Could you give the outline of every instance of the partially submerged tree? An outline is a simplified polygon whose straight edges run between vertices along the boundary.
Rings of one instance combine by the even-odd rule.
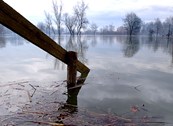
[[[111,24],[109,25],[108,26],[109,32],[110,34],[114,34],[115,30],[115,26]]]
[[[41,31],[46,32],[46,27],[44,23],[42,22],[38,22],[37,26]]]
[[[147,28],[149,37],[153,37],[153,35],[155,32],[154,28],[154,24],[155,23],[152,22],[148,23]]]
[[[166,33],[167,38],[171,38],[170,37],[173,33],[173,17],[168,17],[170,18],[167,18],[163,24],[165,35]]]
[[[85,1],[78,2],[73,8],[73,15],[69,15],[68,13],[63,14],[62,12],[62,8],[63,8],[62,2],[58,5],[56,1],[52,1],[53,9],[54,18],[52,18],[52,17],[49,13],[45,12],[45,16],[46,18],[45,22],[46,26],[46,33],[51,34],[51,32],[56,32],[60,37],[63,28],[62,26],[62,22],[64,22],[64,24],[67,28],[68,29],[70,34],[73,35],[76,33],[78,35],[80,35],[82,31],[86,29],[87,25],[89,22],[87,18],[86,17],[86,11],[88,7],[84,2]],[[53,26],[53,25],[54,22],[56,26],[56,31]]]
[[[80,1],[82,2],[76,3],[78,4],[74,6],[74,13],[77,21],[77,25],[76,29],[77,35],[80,35],[81,34],[81,30],[86,28],[86,27],[89,22],[87,18],[86,17],[86,11],[88,7],[84,2],[85,1]]]
[[[92,23],[90,27],[90,28],[94,35],[96,34],[98,28],[97,24],[93,23]]]
[[[52,25],[52,18],[50,14],[45,11],[45,15],[46,19],[45,18],[46,30],[46,34],[47,32],[50,37],[51,33],[51,32],[53,28]]]
[[[74,16],[70,16],[70,15],[66,13],[65,15],[64,13],[64,23],[67,28],[69,31],[70,35],[74,35],[75,33],[75,29],[77,24],[76,17]]]
[[[57,27],[57,31],[59,36],[61,35],[61,31],[62,17],[62,1],[60,5],[58,5],[56,1],[52,1],[53,7],[54,17],[55,17],[54,21]]]
[[[161,32],[162,30],[162,23],[159,18],[157,18],[154,23],[155,31],[157,37]]]
[[[110,25],[106,25],[104,26],[100,29],[100,33],[104,35],[111,35],[115,34],[115,26],[111,24]]]
[[[140,31],[141,26],[142,22],[142,21],[136,14],[132,12],[133,13],[129,13],[125,16],[124,21],[124,26],[126,29],[129,36],[130,34],[130,38],[132,35],[135,35],[139,33]]]

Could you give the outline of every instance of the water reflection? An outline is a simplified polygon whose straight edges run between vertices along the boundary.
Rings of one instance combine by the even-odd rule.
[[[4,36],[0,36],[0,48],[4,48],[6,45],[6,41]]]
[[[95,47],[97,44],[97,39],[95,35],[91,37],[92,39],[91,43],[92,47]]]
[[[75,36],[71,36],[70,35],[69,40],[66,44],[65,47],[67,51],[73,51],[77,52],[78,56],[78,58],[82,63],[87,64],[88,60],[86,57],[86,53],[89,47],[87,43],[87,37],[85,36],[79,36],[73,37]]]
[[[60,59],[55,58],[54,61],[54,70],[64,70],[66,68],[64,63],[59,60]]]
[[[82,36],[78,37],[74,36],[64,36],[58,37],[54,36],[54,40],[60,45],[64,47],[69,51],[75,51],[78,53],[78,57],[81,62],[82,60],[82,63],[87,64],[88,62],[88,58],[87,60],[86,54],[89,48],[88,42],[90,42],[91,46],[95,48],[97,48],[97,45],[101,43],[99,42],[111,45],[117,42],[122,44],[122,53],[123,53],[125,57],[133,57],[142,47],[146,47],[156,52],[160,49],[165,53],[170,55],[171,57],[171,65],[173,61],[173,39],[160,38],[156,38],[145,36],[138,36],[130,38],[131,37],[125,36],[106,36],[102,35],[104,36]],[[24,44],[25,43],[30,43],[19,36],[15,34],[13,34],[11,35],[0,36],[0,48],[3,48],[9,43],[14,46],[20,46]],[[65,69],[65,65],[60,61],[57,59],[55,59],[54,62],[54,69]],[[46,59],[47,58],[50,56],[46,55]]]
[[[24,44],[25,43],[29,43],[29,42],[23,39],[23,38],[16,34],[11,34],[9,35],[1,35],[0,38],[0,48],[2,48],[6,47],[7,43],[9,43],[13,46],[20,46]]]
[[[8,42],[9,41],[11,45],[16,46],[21,46],[25,44],[26,43],[31,43],[27,41],[23,38],[16,34],[12,35],[14,36],[8,38]]]
[[[87,66],[92,70],[86,82],[88,84],[84,87],[73,90],[68,90],[67,105],[72,105],[72,112],[77,111],[77,107],[85,107],[90,110],[100,112],[107,111],[108,109],[116,113],[121,114],[128,111],[131,105],[137,105],[141,106],[144,104],[149,111],[143,115],[159,115],[164,116],[166,121],[171,119],[173,99],[173,94],[172,92],[173,88],[172,84],[173,80],[172,75],[173,73],[171,68],[173,65],[173,39],[155,38],[149,38],[146,36],[134,37],[130,39],[126,36],[83,36],[79,37],[62,36],[61,40],[56,40],[58,44],[59,44],[69,51],[74,51],[78,52],[79,60],[85,63],[89,63]],[[39,77],[41,81],[45,78],[49,78],[50,80],[59,78],[59,76],[63,76],[60,78],[66,78],[66,71],[52,70],[52,66],[56,69],[64,69],[65,65],[60,61],[51,57],[51,60],[45,60],[45,53],[41,52],[38,48],[33,48],[36,46],[27,45],[25,48],[25,45],[18,47],[14,51],[9,47],[7,43],[16,42],[12,38],[8,37],[1,40],[0,47],[6,47],[6,49],[2,49],[0,67],[1,65],[1,71],[0,75],[1,80],[12,80],[15,78],[29,78],[34,79]],[[14,55],[19,49],[18,58]],[[23,51],[28,52],[23,57],[22,53]],[[7,54],[8,50],[12,52],[8,56]],[[135,87],[139,86],[137,91]],[[18,60],[23,58],[25,60]]]
[[[102,43],[107,43],[111,45],[115,42],[116,38],[116,36],[109,35],[111,36],[107,35],[109,36],[105,35],[101,35],[103,36],[100,36],[100,41],[104,42]]]
[[[123,44],[123,47],[122,51],[123,51],[125,57],[132,57],[139,51],[140,47],[139,37],[137,36],[132,37],[126,36],[127,37],[121,36],[117,36],[117,40]]]
[[[168,39],[167,42],[168,53],[171,55],[172,55],[171,66],[172,68],[173,66],[173,39]]]
[[[151,49],[155,52],[156,52],[160,49],[165,53],[171,54],[172,56],[172,44],[173,40],[171,39],[161,38],[157,37],[159,38],[144,37],[142,37],[141,36],[140,41],[142,47],[145,46],[149,48],[147,49]]]
[[[87,43],[87,37],[83,36],[82,37],[80,36],[63,36],[55,38],[54,39],[60,46],[65,47],[66,50],[69,51],[73,51],[77,52],[79,61],[80,61],[85,64],[87,64],[88,60],[86,57],[86,53],[89,47]],[[67,66],[58,59],[56,57],[54,60],[54,69],[59,69],[60,71],[60,69],[64,70],[66,67],[64,66]],[[50,57],[49,56],[49,55],[50,54],[46,55],[46,58]]]
[[[145,46],[152,50],[156,53],[157,53],[157,51],[161,50],[162,52],[167,54],[171,56],[171,65],[170,65],[172,68],[173,58],[173,39],[161,38],[157,37],[159,38],[153,38],[149,37],[147,40],[147,37],[141,37],[141,42],[139,42],[143,45],[141,46]]]
[[[67,107],[70,111],[71,112],[77,112],[78,106],[78,96],[79,92],[81,89],[81,87],[77,87],[79,88],[71,89],[67,89],[68,93],[67,102],[66,100],[67,105],[66,103],[66,109]]]
[[[68,85],[68,82],[67,85],[67,97],[66,104],[63,104],[65,105],[60,108],[61,109],[65,109],[66,110],[67,109],[69,113],[73,113],[78,112],[78,95],[81,89],[84,84],[84,83],[80,81],[79,80],[75,86],[72,86]]]
[[[164,40],[157,37],[155,38],[150,38],[149,36],[148,43],[151,43],[152,46],[150,47],[152,47],[154,52],[155,52],[159,49],[159,45],[161,45],[161,40]]]

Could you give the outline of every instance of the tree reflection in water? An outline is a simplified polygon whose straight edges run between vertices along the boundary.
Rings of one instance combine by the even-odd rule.
[[[168,52],[172,57],[171,61],[171,65],[169,66],[173,67],[173,39],[167,39],[167,44]]]
[[[55,58],[54,61],[54,69],[57,70],[55,69],[60,69],[64,70],[65,68],[65,64],[60,61],[59,59]],[[64,40],[64,37],[58,36],[56,39],[55,35],[53,38],[55,42],[56,42],[61,46],[63,45],[61,44]],[[46,55],[46,57],[47,57],[47,56]]]
[[[126,57],[132,57],[136,55],[140,48],[141,50],[142,48],[139,47],[144,47],[143,49],[140,54],[144,54],[144,58],[148,58],[150,56],[145,55],[147,50],[149,53],[151,52],[153,56],[160,56],[156,58],[158,59],[159,57],[162,58],[160,54],[164,53],[163,52],[167,54],[162,56],[167,56],[167,55],[169,56],[165,58],[171,61],[169,62],[172,62],[172,67],[173,65],[173,40],[169,39],[170,40],[165,39],[157,38],[159,39],[154,38],[148,39],[148,37],[147,36],[143,37],[141,36],[138,38],[132,37],[131,39],[127,37],[123,36],[95,36],[89,36],[89,38],[86,36],[82,36],[78,38],[76,37],[66,37],[62,36],[62,39],[59,41],[58,39],[58,43],[62,45],[64,47],[69,51],[74,51],[78,52],[78,56],[80,60],[83,59],[82,62],[83,62],[87,63],[86,55],[86,51],[87,53],[89,47],[88,44],[91,44],[90,46],[92,46],[92,42],[96,42],[97,44],[94,43],[95,50],[94,51],[99,54],[100,54],[100,51],[98,48],[102,50],[102,49],[106,47],[106,50],[103,50],[101,53],[104,54],[104,51],[112,51],[116,50],[121,51],[116,54],[120,55],[123,53]],[[74,120],[75,122],[75,119],[80,119],[82,118],[77,118],[79,117],[83,117],[82,120],[83,118],[82,122],[85,118],[85,121],[89,120],[91,123],[91,121],[95,122],[91,119],[95,119],[97,121],[100,117],[100,121],[101,120],[106,118],[105,115],[102,119],[101,116],[97,114],[97,116],[95,116],[92,112],[91,115],[88,111],[87,114],[85,111],[82,113],[81,111],[82,111],[81,107],[84,106],[81,104],[85,104],[87,109],[89,110],[91,105],[95,110],[95,106],[96,106],[101,104],[102,105],[96,108],[99,112],[102,109],[104,111],[106,107],[102,107],[104,102],[104,100],[100,102],[100,99],[92,100],[95,101],[91,103],[90,100],[91,97],[89,96],[93,96],[92,93],[95,94],[97,89],[102,91],[102,88],[105,92],[104,93],[108,95],[106,96],[116,96],[116,94],[112,95],[113,94],[109,95],[111,93],[115,92],[115,90],[114,86],[112,86],[111,83],[112,82],[112,84],[115,85],[114,81],[116,80],[112,80],[115,77],[111,78],[108,78],[108,79],[104,81],[109,83],[109,86],[105,85],[104,86],[104,82],[103,82],[103,86],[101,86],[101,89],[99,85],[97,88],[97,86],[93,88],[88,86],[93,86],[91,85],[87,85],[88,87],[86,88],[85,89],[82,87],[83,89],[81,90],[81,88],[81,87],[74,89],[65,89],[67,88],[62,85],[63,88],[59,87],[56,86],[58,85],[57,83],[50,85],[54,87],[50,87],[54,92],[56,90],[55,94],[50,93],[46,93],[44,97],[46,96],[47,98],[48,99],[43,101],[45,102],[38,102],[38,104],[34,105],[38,107],[38,108],[41,107],[40,110],[42,113],[42,105],[45,106],[46,106],[44,111],[49,113],[49,110],[55,110],[55,112],[53,111],[55,113],[48,115],[42,115],[44,116],[43,121],[51,121],[47,119],[49,119],[54,118],[51,120],[55,121],[53,119],[57,120],[57,116],[60,115],[59,111],[57,112],[58,107],[64,107],[66,113],[66,110],[69,110],[69,112],[74,113],[71,117],[76,117]],[[120,74],[116,74],[121,77],[123,77],[121,80],[121,78],[116,81],[121,83],[118,84],[118,85],[127,81],[127,84],[130,82],[127,80],[131,77],[132,77],[132,82],[139,82],[138,81],[138,76],[136,77],[135,73],[134,76],[134,81],[133,78],[133,74],[129,76],[129,78],[125,79],[123,79],[125,77],[126,78],[126,74]],[[65,95],[65,99],[63,96],[63,103],[59,105],[58,102],[61,102],[62,101],[58,99],[58,95],[59,93],[56,93],[59,91],[56,91],[57,89],[58,88],[59,88],[58,90],[61,90],[63,89],[68,92],[66,93],[68,94],[67,97]],[[56,69],[58,69],[62,68],[62,65],[66,66],[61,61],[57,60],[55,60],[55,66]],[[106,103],[110,102],[112,108],[114,109],[114,102],[111,101],[110,99],[106,100],[105,104]],[[8,38],[5,42],[2,38],[2,40],[0,40],[0,44],[1,44],[0,47],[3,47],[2,44],[3,46],[6,41],[9,42]],[[99,77],[101,74],[101,77],[102,77],[103,74],[97,70],[101,69],[99,68],[95,70]],[[156,73],[154,72],[152,73],[151,73],[154,77],[154,79],[153,78],[149,78],[149,81],[150,79],[152,83],[153,81],[157,76],[153,75]],[[55,98],[55,102],[56,100],[57,102],[58,103],[52,103],[53,100],[49,98]],[[33,113],[31,113],[29,117],[33,117],[35,120],[35,116],[34,118]],[[115,54],[114,52],[113,52],[111,52],[112,56],[112,59]],[[131,90],[131,86],[129,90],[135,93],[136,93],[135,90]],[[88,93],[87,96],[83,95],[86,91]],[[89,54],[94,56],[96,54],[91,51],[92,54]],[[122,87],[122,90],[125,91],[126,91],[126,88]],[[110,71],[110,73],[108,76],[113,74],[111,73],[115,71]],[[39,88],[38,86],[36,94],[39,92]],[[117,103],[118,106],[120,102],[121,103],[122,102],[118,100]],[[147,62],[148,64],[155,60],[152,59],[150,62]],[[65,121],[69,120],[69,117],[71,116],[68,116]],[[155,86],[158,86],[163,82],[161,81],[160,83]],[[79,99],[78,100],[79,94],[79,92],[80,92],[80,98],[82,99]],[[92,83],[92,80],[87,81],[90,83]],[[120,93],[119,96],[124,96],[124,95]],[[129,89],[129,85],[126,85],[127,87],[127,89]],[[98,78],[93,78],[95,84],[95,79],[97,79]],[[155,54],[157,55],[153,55],[153,52],[157,53]],[[35,100],[39,100],[41,99],[39,96],[39,99],[35,99]],[[35,109],[35,108],[33,109],[38,111],[40,109]],[[169,76],[171,76],[171,74],[169,74],[168,79],[169,81]],[[163,59],[159,60],[157,61],[163,61]],[[102,81],[107,77],[104,78],[100,78],[103,80]],[[114,91],[110,92],[111,90],[109,89],[114,89],[112,90]],[[15,42],[11,39],[10,41],[13,42]],[[110,118],[110,116],[106,116],[108,117],[109,120]],[[133,57],[137,59],[139,57]],[[164,82],[167,78],[164,78],[166,79],[162,81]],[[83,97],[86,97],[86,99],[83,99]],[[98,96],[102,98],[102,97],[105,98],[102,96]],[[146,75],[147,78],[150,74],[149,75]],[[46,95],[48,94],[53,94],[51,95]],[[96,37],[97,43],[95,40]],[[141,75],[138,75],[141,76],[143,74],[143,72]],[[61,82],[58,84],[61,85]],[[164,85],[165,87],[166,90],[166,85]],[[51,101],[51,103],[49,104],[50,100]],[[98,124],[98,122],[94,123],[97,124]],[[107,50],[110,49],[109,48],[113,50]],[[89,60],[93,60],[92,58]],[[164,76],[164,72],[162,72],[163,74]],[[94,76],[96,75],[92,75],[90,76]],[[137,81],[135,81],[135,79],[137,79]],[[81,115],[79,114],[81,113],[83,114]],[[97,97],[96,95],[94,98]],[[83,113],[86,113],[84,116],[84,114]],[[58,66],[56,66],[56,65],[60,65]],[[116,70],[115,70],[116,72],[118,71]],[[169,83],[171,84],[172,83],[168,82]],[[92,88],[93,90],[93,91],[91,90]],[[77,121],[79,122],[81,120]],[[165,63],[164,66],[165,68]],[[167,85],[167,82],[165,82],[166,83]],[[145,85],[144,88],[145,90]],[[42,87],[41,89],[42,92]],[[36,95],[33,97],[34,98]],[[79,101],[79,100],[80,100],[80,104]],[[30,111],[32,110],[31,108]],[[24,117],[26,114],[25,112],[25,114]],[[74,115],[77,114],[79,115]],[[68,123],[71,124],[73,123]],[[115,37],[115,41],[114,39]],[[67,40],[67,44],[66,42]],[[10,47],[9,49],[11,49]],[[54,58],[52,59],[54,60]],[[124,58],[126,59],[128,58]],[[64,68],[66,68],[65,66]],[[166,74],[168,74],[167,72]],[[107,84],[106,82],[105,84]],[[43,86],[39,86],[41,87]],[[158,98],[160,98],[159,96]],[[134,102],[133,100],[132,102]],[[65,101],[65,105],[64,103]],[[50,118],[48,118],[49,116]],[[73,124],[75,124],[74,122]],[[117,43],[114,43],[115,42]],[[119,44],[120,43],[122,44]],[[112,45],[114,46],[111,46]],[[108,49],[107,48],[108,46]],[[92,61],[91,62],[92,64]],[[162,65],[162,62],[161,63]],[[158,76],[159,78],[159,75]],[[157,81],[156,82],[157,84]],[[61,94],[61,91],[60,93]],[[136,101],[135,102],[136,104]],[[50,109],[51,108],[53,109]],[[91,109],[92,111],[92,108]]]
[[[111,45],[115,42],[116,36],[110,35],[103,35],[101,36],[100,37],[100,41],[101,41],[105,43],[109,43],[107,44]]]
[[[128,37],[129,36],[125,37],[124,36],[123,47],[123,52],[125,57],[132,57],[139,51],[140,45],[138,36]]]
[[[0,36],[0,48],[2,48],[6,47],[6,41],[4,36]]]
[[[78,97],[77,97],[81,88],[82,87],[78,87],[74,89],[67,89],[68,93],[67,91],[68,95],[67,100],[65,106],[64,107],[68,109],[70,113],[77,112],[78,110],[77,111],[78,107]]]
[[[0,48],[5,48],[7,44],[7,42],[14,46],[21,46],[26,43],[30,43],[28,41],[24,41],[26,40],[24,39],[18,35],[14,33],[15,34],[10,34],[9,36],[7,35],[0,35]]]
[[[78,57],[79,61],[80,61],[84,64],[87,64],[88,60],[86,57],[86,53],[89,47],[87,43],[86,38],[85,36],[64,36],[63,38],[59,39],[58,38],[58,43],[61,47],[63,45],[60,43],[64,43],[65,41],[65,49],[68,51],[73,51],[77,52]],[[60,69],[64,70],[65,68],[65,64],[63,63],[57,59],[55,59],[54,62],[54,69]],[[69,38],[66,42],[66,39],[65,38]]]
[[[146,38],[143,39],[142,43],[144,44],[143,46],[145,45],[149,48],[153,50],[154,52],[158,52],[156,51],[161,50],[165,53],[169,54],[171,57],[171,67],[173,67],[173,39],[171,38],[169,39],[161,37],[149,37],[147,41],[146,42]]]
[[[151,46],[154,52],[155,52],[159,49],[159,45],[161,45],[161,40],[164,40],[157,37],[152,38],[154,37],[149,37],[148,42],[149,44],[150,42],[152,46]]]
[[[92,47],[95,47],[97,44],[97,39],[95,34],[93,37],[92,35],[91,41],[92,39],[91,43]]]
[[[87,64],[88,61],[86,57],[86,53],[89,47],[86,40],[86,36],[71,36],[70,35],[69,40],[66,44],[66,46],[65,46],[67,51],[73,51],[77,52],[78,57],[79,61],[80,61],[84,64]]]

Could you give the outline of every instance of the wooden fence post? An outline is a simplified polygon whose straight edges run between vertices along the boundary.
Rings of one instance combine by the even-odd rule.
[[[67,86],[68,88],[73,87],[76,85],[77,81],[76,82],[77,72],[77,60],[78,62],[77,57],[77,53],[72,51],[68,51],[70,52],[67,52]]]

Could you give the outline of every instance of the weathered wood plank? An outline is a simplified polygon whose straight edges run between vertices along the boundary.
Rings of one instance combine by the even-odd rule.
[[[68,57],[69,57],[67,63],[68,61],[67,70],[67,86],[68,88],[76,86],[77,81],[76,83],[77,69],[77,64],[76,66],[77,62],[77,53],[72,51],[70,51],[67,53]]]
[[[18,34],[29,41],[42,49],[60,60],[66,64],[67,64],[67,59],[68,59],[67,55],[67,51],[60,46],[54,41],[45,34],[42,32],[35,26],[25,18],[3,1],[1,0],[0,3],[0,23]],[[82,74],[81,77],[85,76],[85,77],[87,76],[89,72],[89,68],[88,68],[83,64],[79,61],[77,61],[77,71],[78,71]]]

